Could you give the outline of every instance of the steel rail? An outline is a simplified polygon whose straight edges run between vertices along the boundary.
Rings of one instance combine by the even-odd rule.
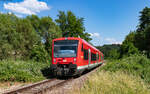
[[[50,83],[57,80],[58,79],[50,79],[46,80],[43,80],[43,81],[32,84],[21,87],[16,89],[7,91],[2,94],[19,94],[19,92],[21,92],[31,89],[35,87],[46,83]]]

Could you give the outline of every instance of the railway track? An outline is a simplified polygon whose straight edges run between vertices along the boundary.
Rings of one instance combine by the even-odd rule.
[[[73,79],[75,78],[71,78],[66,80],[62,80],[54,78],[54,79],[43,80],[43,81],[28,85],[15,89],[7,91],[1,94],[50,94],[46,92],[57,90],[56,89],[64,87],[66,84],[72,82],[72,81],[81,79],[85,80],[89,74],[93,73],[100,67],[98,67],[94,69],[89,72],[82,75],[81,77],[77,78]],[[80,84],[81,83],[85,82],[81,80]],[[57,93],[55,94],[59,94],[61,93]],[[104,65],[103,63],[102,67]]]
[[[51,80],[46,80],[36,83],[29,85],[23,87],[8,91],[7,91],[2,94],[46,94],[43,92],[47,92],[48,89],[50,91],[51,90],[59,87],[72,80],[72,79],[65,80],[53,79],[49,79]]]

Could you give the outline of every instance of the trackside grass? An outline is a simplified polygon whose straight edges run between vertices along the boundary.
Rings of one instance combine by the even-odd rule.
[[[14,81],[19,82],[32,82],[39,81],[45,79],[45,77],[43,75],[41,70],[49,66],[49,64],[47,63],[43,63],[31,61],[26,61],[16,60],[18,61],[10,60],[2,60],[4,61],[0,61],[0,82],[12,81],[16,82]]]
[[[133,55],[129,57],[125,57],[119,60],[108,60],[105,66],[101,67],[96,73],[89,77],[89,78],[85,83],[84,87],[80,89],[76,88],[75,87],[74,93],[77,94],[150,94],[150,73],[150,61],[146,56],[142,55]]]
[[[115,72],[117,73],[112,72],[108,72],[102,71],[100,72],[99,72],[89,77],[88,81],[85,84],[83,88],[79,89],[76,88],[73,92],[76,94],[150,94],[150,91],[147,86],[140,77],[136,77],[132,75],[121,72]]]

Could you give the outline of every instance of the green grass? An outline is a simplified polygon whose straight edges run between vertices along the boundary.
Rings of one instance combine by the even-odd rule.
[[[89,79],[81,89],[74,89],[74,94],[150,94],[150,89],[149,91],[148,87],[143,81],[140,77],[136,77],[132,75],[123,73],[124,72],[115,72],[117,73],[111,72],[106,72],[102,71],[100,72],[99,72],[89,77]]]
[[[48,67],[51,64],[38,62],[32,61],[26,61],[16,60],[18,61],[10,60],[2,60],[4,61],[0,61],[0,80],[1,82],[8,81],[26,82],[32,82],[39,81],[45,79],[45,77],[43,75],[42,70]]]

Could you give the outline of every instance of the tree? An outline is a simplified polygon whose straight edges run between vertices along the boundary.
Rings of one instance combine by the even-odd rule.
[[[146,7],[140,12],[141,16],[140,14],[140,20],[139,18],[140,24],[139,23],[138,27],[137,31],[144,31],[146,27],[147,28],[150,24],[150,8]]]
[[[28,16],[25,18],[19,18],[17,17],[13,14],[0,14],[0,54],[0,59],[6,59],[10,58],[15,59],[33,59],[37,61],[44,61],[42,62],[49,61],[46,59],[50,59],[52,43],[52,40],[55,38],[61,37],[62,35],[60,28],[56,25],[50,17],[43,17],[39,18],[39,17],[34,15]]]
[[[148,52],[146,52],[149,58],[150,56],[150,24],[149,27],[148,26],[145,30],[145,46],[146,44],[145,50]]]
[[[124,42],[121,46],[121,55],[120,56],[122,57],[126,55],[126,56],[130,56],[130,55],[139,53],[137,48],[132,44],[134,43],[128,42]]]
[[[120,56],[120,54],[118,50],[117,49],[113,49],[109,51],[109,58],[112,59],[118,59]]]
[[[29,19],[31,21],[32,25],[37,33],[40,37],[41,41],[44,46],[42,46],[46,48],[45,49],[47,52],[49,56],[50,59],[51,54],[52,44],[52,40],[56,38],[62,37],[62,33],[59,27],[60,26],[58,26],[53,22],[52,18],[48,16],[46,17],[38,18],[37,16],[33,15],[29,16],[26,18]],[[39,48],[44,49],[40,47],[35,46],[37,51]],[[38,55],[33,55],[36,56],[40,56]],[[35,54],[35,50],[34,53],[32,54]],[[40,43],[39,45],[41,45]]]
[[[96,48],[98,49],[104,53],[104,57],[106,58],[110,58],[115,57],[113,58],[118,58],[118,55],[121,53],[119,53],[121,45],[119,44],[108,44],[110,45],[97,46]],[[115,55],[113,55],[114,52]]]
[[[45,47],[49,54],[50,53],[51,54],[52,45],[52,41],[54,38],[58,38],[62,36],[62,34],[60,28],[54,23],[50,17],[43,17],[42,19],[41,17],[40,25],[40,29],[42,37],[42,40],[46,42],[44,42],[45,46]]]
[[[16,21],[18,20],[16,16],[12,14],[11,15],[7,14],[0,14],[0,46],[1,44],[0,49],[0,59],[3,59],[10,58],[14,57],[14,48],[17,43],[17,37],[15,36],[17,36],[16,29]],[[13,43],[16,43],[16,44],[13,45]]]
[[[22,54],[20,55],[24,57],[27,56],[27,58],[28,58],[34,45],[39,44],[37,43],[41,40],[40,39],[36,32],[32,26],[32,25],[28,19],[19,19],[17,23],[16,30],[16,32],[20,35],[18,36],[19,38],[18,37],[19,45],[17,45],[17,49],[20,48],[20,49],[19,53]]]
[[[130,32],[126,37],[121,46],[121,50],[120,48],[121,53],[121,57],[123,57],[125,55],[130,56],[128,55],[139,53],[138,51],[138,47],[137,49],[134,44],[135,44],[136,40],[135,42],[135,36],[136,32]]]
[[[89,42],[91,40],[90,36],[91,35],[85,32],[84,22],[83,24],[84,18],[79,18],[74,15],[71,11],[67,11],[67,13],[66,13],[63,11],[59,11],[59,14],[57,15],[58,17],[59,18],[55,20],[56,22],[59,26],[62,31],[62,36],[65,37],[80,37],[84,39]]]
[[[149,39],[150,33],[150,8],[146,7],[140,12],[139,24],[136,31],[132,32],[129,33],[123,43],[121,47],[121,53],[122,51],[121,55],[126,54],[130,54],[138,52],[136,51],[138,50],[147,54],[148,56],[150,52],[150,37]]]
[[[150,34],[149,35],[150,31],[149,32],[150,28],[149,30],[150,26],[150,8],[146,7],[140,12],[140,17],[139,22],[140,20],[138,27],[137,31],[136,29],[135,40],[135,46],[141,51],[142,51],[146,52],[147,56],[150,52],[150,44],[149,40],[150,42],[149,38]]]
[[[35,15],[30,15],[32,16],[27,16],[26,19],[30,20],[31,23],[35,30],[35,31],[39,32],[40,22],[40,18],[39,17]]]

